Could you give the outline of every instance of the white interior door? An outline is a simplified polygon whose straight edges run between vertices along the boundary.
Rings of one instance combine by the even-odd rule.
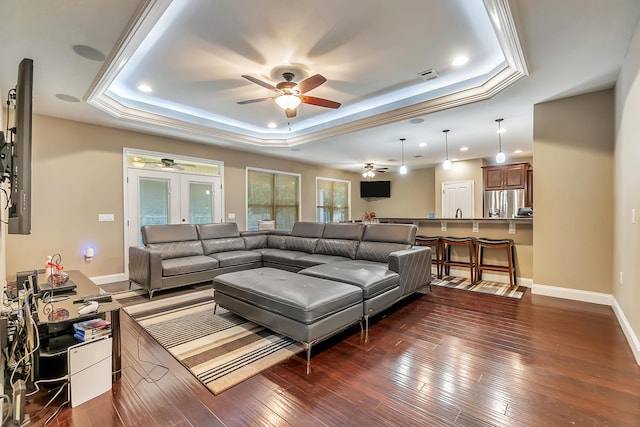
[[[128,246],[138,246],[142,245],[140,229],[143,225],[189,223],[203,223],[222,222],[222,195],[221,178],[212,176],[187,174],[130,168],[127,176],[128,208]]]
[[[458,211],[458,217],[467,218],[474,218],[474,181],[442,182],[442,218],[455,218]]]

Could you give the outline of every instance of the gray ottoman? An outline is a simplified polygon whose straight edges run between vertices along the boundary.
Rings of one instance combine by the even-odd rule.
[[[309,366],[311,347],[315,342],[325,339],[361,320],[363,316],[363,293],[361,288],[349,284],[298,274],[292,272],[271,268],[261,268],[223,274],[214,278],[215,302],[228,310],[245,318],[298,341],[304,345],[307,353],[307,373]]]

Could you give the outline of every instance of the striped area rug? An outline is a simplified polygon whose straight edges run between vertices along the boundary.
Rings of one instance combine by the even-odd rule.
[[[511,289],[510,284],[482,280],[474,285],[473,285],[470,280],[471,279],[451,276],[445,276],[441,279],[434,278],[431,283],[434,286],[439,286],[458,289],[487,294],[496,295],[518,299],[521,299],[524,294],[526,287],[519,286],[515,289]]]
[[[188,369],[215,395],[280,362],[303,350],[302,345],[255,324],[218,307],[216,314],[213,313],[214,303],[212,290],[192,292],[137,304],[123,308],[135,320],[169,352]],[[120,302],[133,295],[114,295]]]

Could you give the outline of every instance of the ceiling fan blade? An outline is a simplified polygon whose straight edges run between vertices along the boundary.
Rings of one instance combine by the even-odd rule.
[[[301,94],[303,94],[319,86],[328,80],[320,74],[316,74],[298,83],[297,88]]]
[[[261,98],[248,100],[242,101],[237,102],[237,104],[247,104],[265,101],[273,99],[275,97],[264,97],[266,98]]]
[[[265,88],[274,91],[278,92],[277,91],[276,87],[268,83],[264,82],[249,75],[242,75],[242,77],[248,80]]]
[[[302,103],[313,105],[330,108],[338,108],[342,105],[337,102],[321,98],[306,96],[301,96]]]
[[[284,110],[287,118],[292,118],[296,117],[297,113],[297,110],[295,109],[286,109]]]

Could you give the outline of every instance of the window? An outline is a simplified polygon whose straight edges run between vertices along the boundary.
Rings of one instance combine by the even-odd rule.
[[[338,222],[347,221],[350,216],[350,182],[325,178],[316,178],[316,219],[320,222]]]
[[[300,180],[300,175],[269,171],[247,168],[247,230],[258,230],[258,220],[275,220],[275,228],[279,230],[290,230],[299,218]]]

